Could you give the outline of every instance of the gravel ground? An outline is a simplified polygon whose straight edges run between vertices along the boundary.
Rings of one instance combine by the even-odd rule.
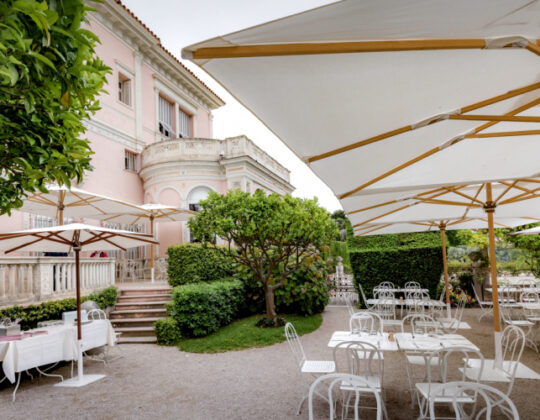
[[[298,418],[295,413],[301,394],[301,380],[286,341],[269,347],[217,354],[192,354],[181,352],[176,348],[151,345],[121,345],[125,357],[112,362],[107,369],[100,363],[90,361],[84,365],[86,373],[107,373],[105,379],[80,389],[52,387],[56,378],[27,379],[22,381],[15,403],[11,402],[12,385],[0,384],[0,419],[236,419],[307,419],[307,409]],[[417,417],[417,410],[411,408],[406,375],[401,354],[397,353],[385,353],[384,387],[386,391],[386,404],[390,419],[411,419]],[[333,352],[326,345],[333,331],[347,329],[348,315],[345,307],[328,307],[324,314],[323,324],[318,330],[301,338],[309,359],[330,360]],[[540,381],[517,379],[511,396],[519,410],[522,419],[538,419],[538,396]],[[464,318],[474,329],[459,331],[478,345],[486,358],[493,358],[492,319],[485,317],[480,324],[476,320],[478,309],[466,309]],[[526,347],[521,361],[540,373],[540,355]],[[69,366],[63,366],[54,371],[69,377]]]

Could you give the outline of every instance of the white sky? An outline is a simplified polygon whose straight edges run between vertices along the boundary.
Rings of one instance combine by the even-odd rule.
[[[183,47],[211,38],[332,2],[328,0],[153,0],[121,0],[125,5],[161,39],[163,45],[178,58]],[[311,198],[317,196],[321,205],[332,211],[342,208],[338,200],[329,188],[275,136],[254,116],[231,96],[216,82],[195,64],[181,60],[190,69],[227,103],[214,112],[214,138],[225,138],[245,134],[259,146],[291,171],[291,182],[296,188],[294,196]]]

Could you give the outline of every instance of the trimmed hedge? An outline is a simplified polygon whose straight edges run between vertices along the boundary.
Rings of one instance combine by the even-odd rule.
[[[167,252],[168,256],[168,278],[171,286],[176,286],[193,283],[206,282],[210,282],[223,279],[234,275],[234,267],[231,259],[224,256],[214,249],[197,244],[180,244],[169,247]]]
[[[222,326],[228,325],[235,317],[244,298],[244,287],[240,279],[209,283],[189,284],[175,287],[172,292],[172,300],[167,303],[168,315],[174,319],[183,337],[201,337],[215,332]]]
[[[357,250],[349,254],[354,275],[355,287],[359,281],[368,298],[372,297],[372,289],[383,281],[391,281],[397,286],[402,286],[409,281],[417,281],[425,288],[429,289],[431,297],[435,299],[438,285],[443,271],[442,250],[440,247],[401,248],[393,249],[375,249]]]
[[[177,323],[171,316],[166,318],[157,320],[154,324],[154,328],[157,339],[158,344],[167,345],[174,345],[179,341],[181,337],[181,333]]]
[[[76,298],[67,298],[65,299],[45,302],[38,305],[31,305],[26,307],[18,306],[8,307],[0,310],[0,319],[7,318],[15,319],[20,318],[20,323],[23,330],[31,329],[37,327],[38,322],[62,318],[62,313],[66,311],[72,311],[76,310]],[[93,293],[87,296],[80,298],[82,302],[89,300],[95,301],[102,310],[115,304],[117,299],[117,291],[116,287],[112,286],[97,293]]]

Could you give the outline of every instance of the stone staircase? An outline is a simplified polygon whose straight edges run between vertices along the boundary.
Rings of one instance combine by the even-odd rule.
[[[120,343],[155,343],[157,341],[153,327],[153,323],[157,320],[166,317],[166,304],[171,298],[171,287],[144,287],[146,288],[128,289],[121,289],[117,302],[113,310],[109,316],[116,332],[121,332],[118,341]]]

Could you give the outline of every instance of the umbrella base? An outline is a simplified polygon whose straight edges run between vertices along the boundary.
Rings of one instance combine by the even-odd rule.
[[[61,382],[55,385],[61,387],[82,387],[99,380],[105,377],[107,375],[99,374],[84,374],[79,380],[78,376]]]

